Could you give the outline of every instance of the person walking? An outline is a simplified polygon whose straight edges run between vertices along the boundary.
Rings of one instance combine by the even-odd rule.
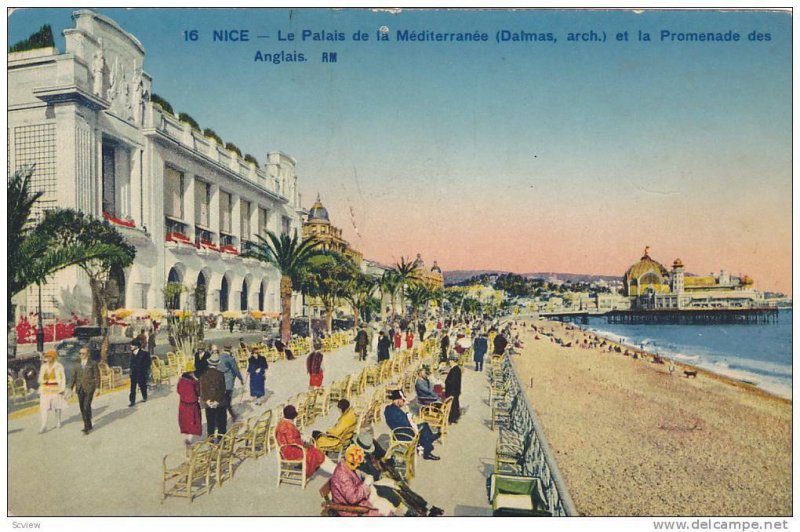
[[[362,361],[366,360],[369,338],[366,329],[362,324],[356,336],[355,341],[355,351],[359,356],[359,360]]]
[[[488,341],[482,330],[478,330],[478,334],[473,343],[473,357],[475,364],[475,371],[483,371],[484,358],[488,348]]]
[[[208,360],[212,353],[212,351],[218,351],[216,346],[212,346],[210,348],[199,346],[194,355],[194,376],[199,379],[208,367]]]
[[[376,329],[373,323],[369,323],[366,330],[368,339],[367,345],[368,347],[368,352],[372,353],[373,347],[373,343],[375,335]]]
[[[267,359],[258,352],[253,352],[248,360],[248,369],[250,388],[250,395],[255,401],[255,405],[260,405],[261,401],[265,394],[265,374],[268,367]]]
[[[418,325],[418,329],[419,341],[422,342],[424,341],[424,337],[426,332],[426,327],[424,321],[420,321]]]
[[[147,402],[147,381],[150,369],[151,363],[150,353],[141,348],[141,342],[138,338],[131,341],[130,383],[129,408],[135,405],[137,385],[141,393],[143,402]]]
[[[387,335],[384,331],[380,331],[379,336],[377,350],[378,362],[389,360],[390,356],[390,349],[391,343]]]
[[[322,345],[322,340],[316,336],[313,341],[313,351],[308,356],[306,362],[307,372],[309,376],[309,387],[314,389],[322,387],[323,378],[324,376],[322,366],[323,360]]]
[[[190,362],[177,384],[177,391],[179,399],[178,421],[181,434],[183,435],[185,444],[188,445],[192,443],[192,436],[202,436],[202,424],[200,400],[200,383],[191,370],[195,369]]]
[[[458,422],[460,415],[460,403],[459,399],[461,394],[462,372],[456,360],[454,359],[450,361],[450,369],[445,380],[445,398],[453,397],[449,417],[449,423],[453,424]]]
[[[393,349],[396,351],[401,349],[402,341],[401,329],[398,327],[394,329],[393,330]]]
[[[200,398],[201,406],[206,410],[207,431],[207,435],[211,436],[215,434],[220,435],[227,432],[227,418],[226,414],[227,400],[225,377],[224,373],[219,370],[220,358],[218,353],[212,353],[208,360],[208,368],[200,379]]]
[[[440,354],[439,361],[443,362],[447,361],[449,354],[450,340],[448,332],[444,330],[440,343]]]
[[[92,429],[92,414],[91,403],[96,392],[99,393],[100,379],[100,375],[98,365],[95,361],[89,359],[89,348],[85,346],[80,349],[79,355],[80,359],[74,370],[69,388],[71,392],[73,391],[77,393],[79,406],[84,426],[82,430],[83,434],[88,434]]]
[[[229,343],[223,346],[223,352],[219,359],[218,369],[224,374],[226,393],[226,407],[231,416],[233,422],[237,421],[238,416],[234,411],[232,405],[232,399],[236,379],[239,379],[240,383],[244,386],[244,381],[236,361],[232,354],[232,347]]]
[[[406,338],[405,336],[406,345],[406,349],[410,350],[411,349],[413,348],[414,340],[414,334],[411,327],[409,327],[406,332]]]
[[[41,423],[39,433],[45,433],[48,419],[48,412],[52,410],[55,414],[56,420],[56,428],[61,428],[61,417],[62,411],[66,406],[65,394],[66,388],[66,380],[65,371],[63,365],[57,361],[58,355],[56,349],[50,349],[45,352],[44,357],[45,361],[40,368],[38,379],[39,386],[38,390],[40,399],[40,419]]]

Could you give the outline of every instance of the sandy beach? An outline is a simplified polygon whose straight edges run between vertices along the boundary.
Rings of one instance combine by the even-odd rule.
[[[678,516],[791,515],[792,476],[791,401],[769,395],[750,386],[700,370],[696,378],[685,378],[683,371],[692,367],[677,364],[671,376],[667,364],[654,364],[649,356],[638,358],[607,350],[608,346],[588,348],[577,347],[586,338],[591,342],[594,337],[566,323],[520,320],[517,328],[524,343],[521,355],[513,357],[580,515],[613,516],[673,515]],[[542,331],[573,345],[560,346]],[[536,341],[531,323],[540,330]],[[533,377],[534,387],[526,387]]]

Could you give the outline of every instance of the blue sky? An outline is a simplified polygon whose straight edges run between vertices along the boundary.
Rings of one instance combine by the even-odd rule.
[[[722,267],[751,274],[767,288],[789,290],[791,275],[791,15],[765,12],[453,11],[405,11],[398,15],[357,10],[218,10],[98,9],[137,37],[146,48],[145,70],[154,77],[154,92],[263,162],[267,151],[280,149],[296,157],[306,204],[319,192],[347,237],[368,256],[387,262],[419,252],[449,268],[501,268],[519,271],[552,270],[621,274],[647,244],[667,263],[680,254],[689,269],[705,273]],[[69,9],[16,11],[9,19],[9,44],[26,37],[44,23],[53,25],[61,51],[65,47],[59,31],[72,26]],[[394,43],[395,29],[488,32],[489,43]],[[739,32],[739,43],[661,43],[658,36],[660,31]],[[306,29],[345,32],[346,43],[277,43],[277,33]],[[558,43],[495,43],[498,29],[555,33]],[[272,37],[243,43],[212,43],[211,29],[242,28]],[[308,63],[274,65],[252,61],[256,51],[302,51]],[[567,32],[607,31],[607,43],[567,43]],[[393,42],[375,43],[375,30],[387,25]],[[769,43],[746,40],[752,30],[772,34]],[[356,29],[369,32],[369,42],[353,43],[349,37]],[[337,51],[337,64],[319,62],[322,51]],[[183,31],[197,28],[200,41],[186,43]],[[637,30],[651,32],[651,43],[636,42]],[[614,42],[615,33],[629,31],[629,43]]]

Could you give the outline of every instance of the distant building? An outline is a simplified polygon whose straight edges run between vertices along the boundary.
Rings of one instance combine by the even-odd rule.
[[[754,280],[748,276],[734,277],[723,269],[718,276],[687,276],[681,259],[675,259],[670,270],[651,258],[647,247],[641,259],[627,270],[623,278],[623,294],[630,299],[631,308],[644,310],[661,309],[713,309],[756,308],[764,305],[764,298],[762,293],[754,289]]]
[[[362,253],[354,249],[350,245],[342,236],[342,230],[331,223],[328,212],[321,202],[320,196],[318,195],[315,203],[308,212],[308,216],[302,227],[303,238],[308,238],[313,237],[321,243],[320,249],[335,252],[350,258],[356,266],[361,266],[363,259]]]
[[[415,277],[424,284],[433,289],[444,288],[444,280],[442,272],[438,264],[435,260],[430,270],[426,269],[424,262],[422,259],[421,254],[418,253],[414,263],[416,268]]]

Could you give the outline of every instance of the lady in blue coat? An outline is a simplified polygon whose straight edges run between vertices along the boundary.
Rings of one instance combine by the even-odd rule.
[[[248,360],[248,370],[250,385],[250,395],[255,400],[255,404],[260,405],[262,397],[265,395],[265,373],[268,367],[266,358],[260,354],[253,352]]]

